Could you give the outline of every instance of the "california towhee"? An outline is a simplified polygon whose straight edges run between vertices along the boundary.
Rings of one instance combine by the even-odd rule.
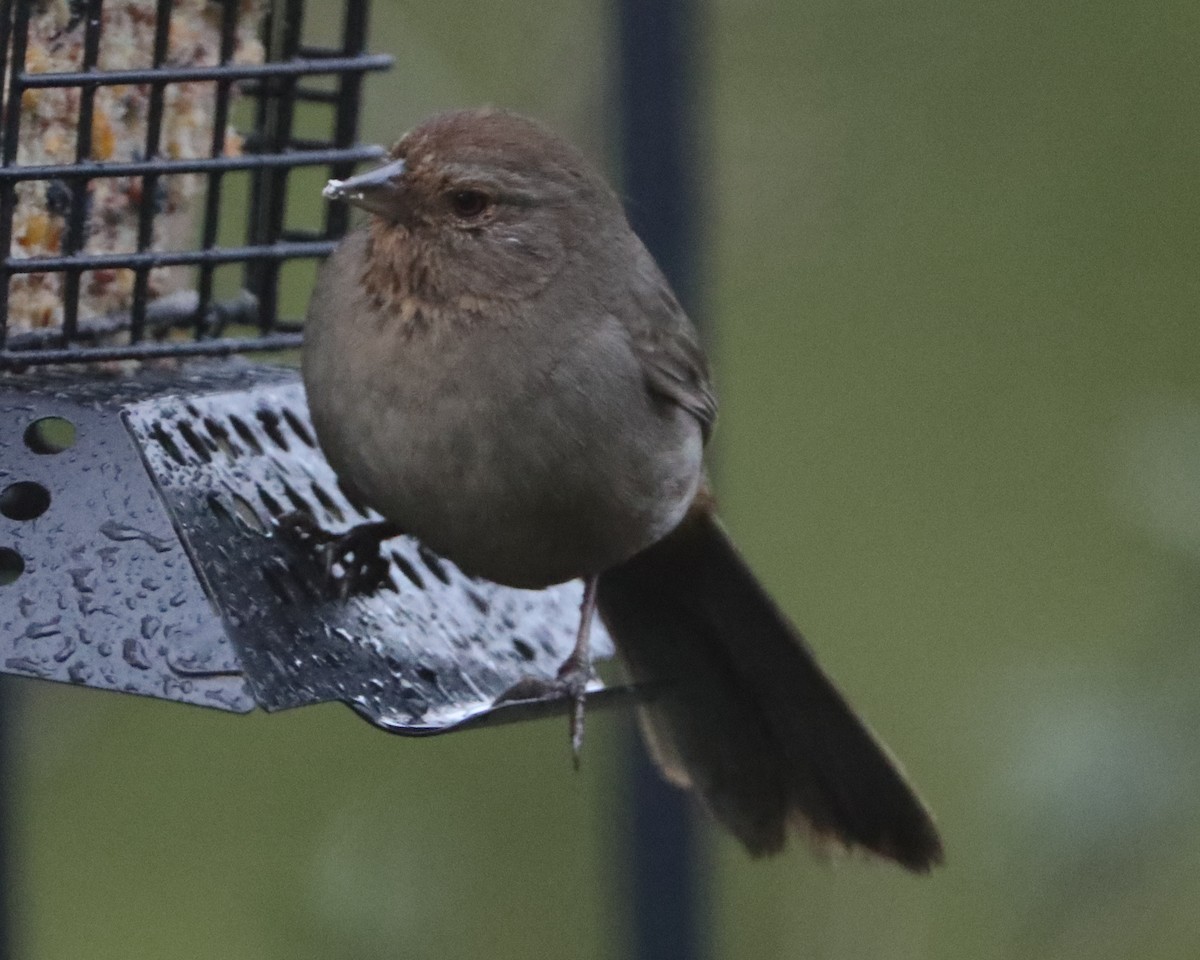
[[[704,479],[702,453],[718,410],[697,334],[603,178],[577,150],[529,119],[487,108],[435,116],[400,139],[385,166],[343,182],[331,181],[324,193],[370,211],[369,224],[343,241],[320,271],[308,314],[302,372],[322,449],[342,479],[383,517],[476,576],[527,589],[583,578],[585,597],[577,648],[560,672],[561,685],[581,704],[590,666],[586,641],[593,607],[598,610],[635,682],[652,681],[658,691],[638,708],[649,748],[668,779],[693,791],[754,855],[781,850],[789,825],[847,847],[860,846],[921,872],[942,860],[941,843],[929,814],[888,754],[825,676],[805,642],[757,582],[719,525]]]

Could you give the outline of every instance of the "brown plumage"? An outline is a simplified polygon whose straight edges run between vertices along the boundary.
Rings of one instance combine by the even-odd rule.
[[[695,331],[604,180],[578,151],[534,122],[497,109],[436,116],[402,138],[385,167],[327,188],[327,195],[357,204],[374,214],[366,228],[347,238],[320,272],[306,327],[304,375],[317,434],[333,467],[367,503],[468,572],[515,586],[539,587],[581,576],[589,586],[578,647],[561,674],[563,687],[580,701],[588,673],[587,628],[594,602],[632,675],[657,691],[640,710],[648,742],[666,777],[697,794],[711,812],[756,855],[778,851],[791,826],[842,846],[864,848],[920,872],[941,861],[941,844],[929,814],[888,755],[820,669],[806,644],[759,585],[721,529],[703,480],[702,450],[716,418],[716,402]]]

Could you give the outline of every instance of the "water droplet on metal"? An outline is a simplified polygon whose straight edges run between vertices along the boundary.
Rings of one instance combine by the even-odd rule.
[[[158,537],[148,532],[115,520],[109,520],[102,524],[98,530],[101,534],[111,540],[119,542],[141,541],[147,544],[156,552],[163,553],[170,551],[174,545],[174,541],[169,538]]]
[[[149,670],[152,665],[140,641],[135,638],[127,638],[123,644],[122,652],[125,662],[138,670]]]

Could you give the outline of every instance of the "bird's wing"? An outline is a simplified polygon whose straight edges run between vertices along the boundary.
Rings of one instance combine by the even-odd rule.
[[[717,400],[711,384],[706,358],[698,340],[697,332],[649,254],[645,253],[632,290],[636,309],[627,325],[634,351],[642,364],[648,388],[655,394],[675,403],[698,419],[705,442],[709,438],[717,416]]]

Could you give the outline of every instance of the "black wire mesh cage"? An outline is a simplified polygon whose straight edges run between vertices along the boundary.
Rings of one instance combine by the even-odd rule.
[[[377,517],[346,492],[318,450],[296,372],[211,357],[300,346],[301,323],[283,314],[284,292],[298,313],[308,287],[287,278],[290,266],[313,266],[348,228],[347,210],[319,203],[320,184],[384,152],[356,142],[363,75],[389,65],[389,57],[366,54],[367,0],[345,0],[339,25],[314,23],[338,43],[307,44],[303,0],[3,0],[0,16],[0,68],[5,84],[0,153],[0,671],[242,711],[341,700],[386,730],[421,734],[557,708],[553,702],[497,704],[499,695],[530,674],[551,678],[574,638],[578,584],[537,592],[510,590],[469,577],[406,536],[390,540],[365,579],[320,560],[320,546]],[[208,359],[166,364],[108,363],[177,357]]]
[[[341,9],[340,40],[332,45],[306,44],[303,0],[3,0],[0,11],[0,73],[5,78],[0,144],[0,371],[38,364],[277,349],[299,345],[297,319],[280,316],[280,283],[288,262],[324,257],[348,226],[346,209],[331,206],[318,227],[289,227],[288,194],[297,170],[345,178],[357,162],[379,156],[382,149],[357,143],[360,96],[365,72],[387,68],[390,57],[366,53],[367,2],[348,0]],[[304,131],[297,131],[297,110],[304,111]]]

